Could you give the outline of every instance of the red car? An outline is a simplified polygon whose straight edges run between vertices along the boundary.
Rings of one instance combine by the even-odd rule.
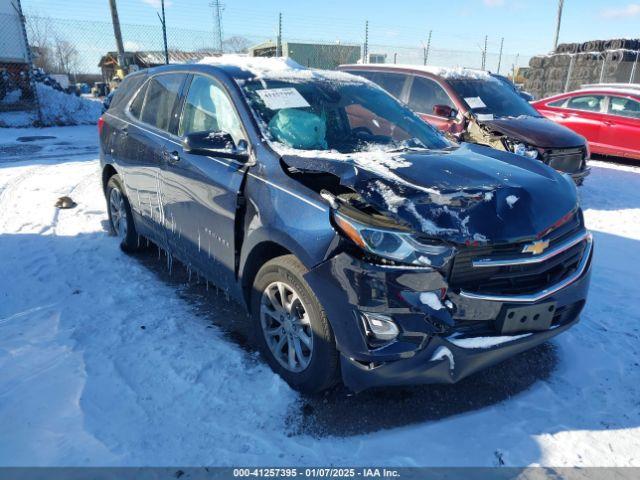
[[[575,131],[587,139],[592,153],[614,156],[632,158],[640,160],[640,85],[612,84],[586,86],[580,90],[551,97],[531,103],[544,116]]]

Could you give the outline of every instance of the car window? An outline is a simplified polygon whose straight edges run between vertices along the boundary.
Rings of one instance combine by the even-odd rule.
[[[434,81],[423,77],[414,77],[410,92],[408,104],[413,110],[421,113],[432,114],[434,105],[445,105],[455,109],[455,107],[448,95],[441,86]]]
[[[556,107],[563,107],[565,103],[568,100],[565,98],[551,102],[548,103],[547,106]]]
[[[629,98],[619,97],[610,97],[608,113],[614,115],[626,117],[636,118],[640,118],[640,102]]]
[[[232,103],[226,93],[216,81],[208,77],[196,75],[192,81],[185,103],[179,130],[179,135],[181,136],[196,132],[224,132],[230,134],[236,144],[245,137],[241,125],[240,120]]]
[[[141,120],[148,124],[153,125],[162,130],[168,131],[174,106],[178,98],[180,87],[184,77],[184,74],[161,74],[150,79],[147,89]]]
[[[600,112],[604,98],[604,96],[596,95],[584,95],[570,98],[566,105],[566,108],[587,111]]]
[[[330,75],[319,74],[311,77],[273,78],[262,78],[243,82],[240,86],[247,98],[249,106],[259,119],[259,126],[265,137],[277,148],[289,148],[297,150],[319,150],[346,153],[414,148],[438,149],[456,148],[432,127],[423,121],[391,95],[382,89],[354,78],[337,79]]]
[[[140,119],[141,114],[144,101],[148,85],[148,82],[143,85],[143,86],[138,92],[132,102],[130,106],[130,111],[131,115],[137,119]]]
[[[375,72],[370,72],[358,70],[353,70],[348,72],[350,73],[361,76],[375,83],[395,97],[399,99],[401,98],[402,93],[407,76],[399,73]]]
[[[392,95],[397,98],[401,97],[406,78],[406,75],[393,73],[383,73],[379,72],[374,75],[373,81],[379,85],[388,92]]]

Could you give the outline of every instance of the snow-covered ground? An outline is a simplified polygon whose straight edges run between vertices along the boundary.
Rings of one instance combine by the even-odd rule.
[[[554,346],[535,350],[460,385],[384,391],[351,396],[331,395],[319,400],[302,399],[251,353],[220,328],[234,310],[221,298],[205,313],[188,299],[184,288],[165,278],[143,258],[125,256],[105,230],[106,212],[100,186],[94,127],[65,127],[36,130],[0,129],[0,465],[331,465],[549,465],[553,466],[640,465],[640,169],[593,162],[593,173],[581,190],[588,224],[597,239],[590,299],[579,325],[552,341]],[[70,195],[79,205],[73,210],[55,210],[54,201],[61,195]],[[46,135],[57,137],[18,143],[17,136]],[[533,379],[522,388],[516,386],[521,373]]]

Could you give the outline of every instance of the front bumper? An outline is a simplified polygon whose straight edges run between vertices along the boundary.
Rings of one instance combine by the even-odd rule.
[[[585,302],[589,285],[592,252],[589,248],[576,272],[560,284],[551,286],[539,295],[518,298],[509,296],[493,297],[473,295],[468,292],[447,290],[447,307],[434,308],[420,300],[420,293],[442,291],[449,288],[445,279],[438,271],[373,265],[342,253],[338,254],[310,271],[306,279],[324,307],[336,337],[337,347],[341,354],[342,377],[345,384],[355,392],[373,387],[433,383],[454,383],[471,374],[544,342],[576,324]],[[523,332],[503,337],[495,327],[496,321],[504,310],[516,306],[541,304],[547,302],[556,302],[556,314],[550,329],[536,332]],[[393,317],[401,332],[396,340],[382,346],[372,346],[368,341],[358,312],[382,313]],[[460,332],[470,326],[479,327],[477,335],[468,329],[461,337]]]
[[[569,174],[573,180],[577,185],[582,185],[582,182],[583,184],[585,178],[591,173],[591,168],[589,167],[585,167],[584,169],[574,173]]]

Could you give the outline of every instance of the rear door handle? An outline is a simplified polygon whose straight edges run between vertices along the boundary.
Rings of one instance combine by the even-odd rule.
[[[609,121],[605,121],[607,120],[603,121],[603,123],[607,126],[612,126],[613,124],[613,122]]]

